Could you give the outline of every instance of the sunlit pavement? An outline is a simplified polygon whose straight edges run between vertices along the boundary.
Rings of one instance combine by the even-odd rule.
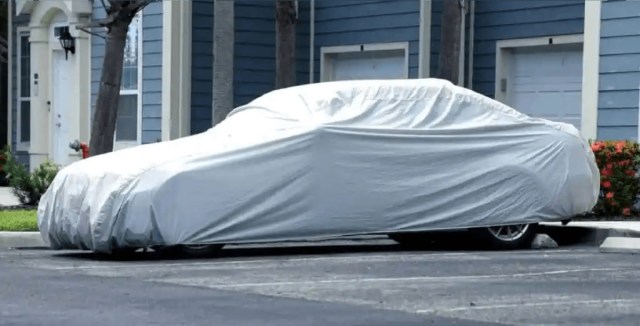
[[[128,260],[118,261],[99,259],[85,252],[65,252],[45,250],[0,250],[0,325],[76,324],[114,325],[122,323],[216,325],[223,322],[232,325],[446,325],[477,324],[481,322],[506,324],[637,325],[640,315],[640,256],[624,254],[601,254],[595,246],[563,246],[553,250],[479,251],[451,244],[427,250],[406,250],[387,239],[367,239],[358,241],[329,242],[317,244],[291,244],[249,247],[229,246],[217,256],[201,259],[163,259],[151,253],[141,253]]]

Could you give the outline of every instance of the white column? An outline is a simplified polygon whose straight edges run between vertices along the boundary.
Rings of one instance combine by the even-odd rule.
[[[162,86],[162,140],[165,141],[189,135],[190,131],[191,53],[191,1],[163,1],[163,58],[162,69],[163,73]]]
[[[50,129],[49,81],[51,77],[49,72],[50,64],[49,30],[48,27],[30,25],[31,60],[31,122],[30,126],[31,130],[31,137],[29,153],[30,155],[30,166],[32,170],[49,158],[50,148],[51,148]],[[38,78],[35,79],[36,74]]]
[[[600,43],[601,11],[602,2],[598,0],[592,1],[585,1],[584,38],[583,53],[582,109],[581,128],[582,135],[587,139],[597,139],[598,100],[599,78],[599,53]]]
[[[431,32],[431,24],[432,4],[431,0],[420,0],[420,15],[419,38],[419,49],[418,78],[425,78],[430,76],[430,54]]]
[[[75,54],[69,53],[69,60],[73,60],[73,76],[74,84],[70,88],[70,93],[72,97],[71,117],[69,137],[69,143],[78,138],[79,141],[88,143],[90,139],[90,133],[88,121],[90,121],[91,108],[90,97],[91,91],[90,86],[91,84],[89,72],[91,68],[90,57],[90,39],[87,33],[76,29],[75,26],[79,24],[86,24],[86,20],[80,20],[76,17],[72,17],[70,21],[70,32],[75,39]],[[71,154],[76,159],[80,158],[81,153]]]

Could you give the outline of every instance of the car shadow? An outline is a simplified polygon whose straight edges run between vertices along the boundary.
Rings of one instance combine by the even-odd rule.
[[[484,246],[475,241],[464,231],[447,232],[430,232],[428,239],[421,245],[404,246],[390,239],[383,237],[370,240],[351,239],[346,241],[340,238],[329,241],[303,242],[287,242],[270,244],[246,245],[228,245],[212,254],[192,255],[183,254],[177,255],[169,255],[161,254],[150,249],[146,251],[140,250],[133,253],[114,255],[107,255],[84,251],[77,251],[58,253],[53,256],[83,260],[116,261],[154,261],[217,259],[262,257],[328,255],[344,254],[404,252],[422,252],[426,253],[441,252],[465,252],[496,251],[496,249]],[[596,245],[593,231],[587,228],[551,227],[542,227],[539,232],[550,235],[561,247],[587,245]]]

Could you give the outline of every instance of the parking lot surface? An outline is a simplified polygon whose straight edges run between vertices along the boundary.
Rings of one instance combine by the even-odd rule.
[[[550,250],[484,251],[448,248],[429,250],[406,250],[385,239],[348,242],[332,242],[309,245],[293,244],[253,247],[233,246],[223,250],[219,256],[202,259],[161,259],[148,252],[124,261],[101,260],[87,253],[43,250],[0,250],[0,325],[42,325],[44,320],[81,324],[109,325],[124,322],[131,323],[209,325],[224,323],[238,325],[477,325],[483,324],[526,325],[637,325],[640,318],[640,256],[625,254],[603,254],[590,246],[564,247]]]

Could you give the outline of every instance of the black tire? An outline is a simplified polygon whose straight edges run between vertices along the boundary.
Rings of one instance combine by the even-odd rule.
[[[502,226],[482,228],[472,229],[472,231],[476,238],[491,249],[500,250],[508,250],[529,249],[538,231],[538,226],[537,222],[532,224],[525,224]],[[523,230],[518,230],[517,235],[514,232],[514,236],[510,237],[507,236],[501,237],[496,234],[501,227],[504,230],[511,227],[511,230],[516,230],[522,226]],[[502,233],[507,231],[499,231]]]
[[[213,256],[219,252],[223,248],[224,244],[209,244],[207,245],[178,245],[159,247],[154,248],[154,250],[163,256],[172,258],[181,257],[209,257]]]
[[[391,233],[386,235],[391,239],[397,242],[401,246],[407,248],[414,248],[418,249],[423,248],[427,248],[432,246],[439,242],[441,242],[448,237],[448,233],[436,232],[401,232],[399,233]]]
[[[392,233],[387,235],[388,237],[404,247],[419,247],[424,245],[427,241],[425,236],[421,233]]]

